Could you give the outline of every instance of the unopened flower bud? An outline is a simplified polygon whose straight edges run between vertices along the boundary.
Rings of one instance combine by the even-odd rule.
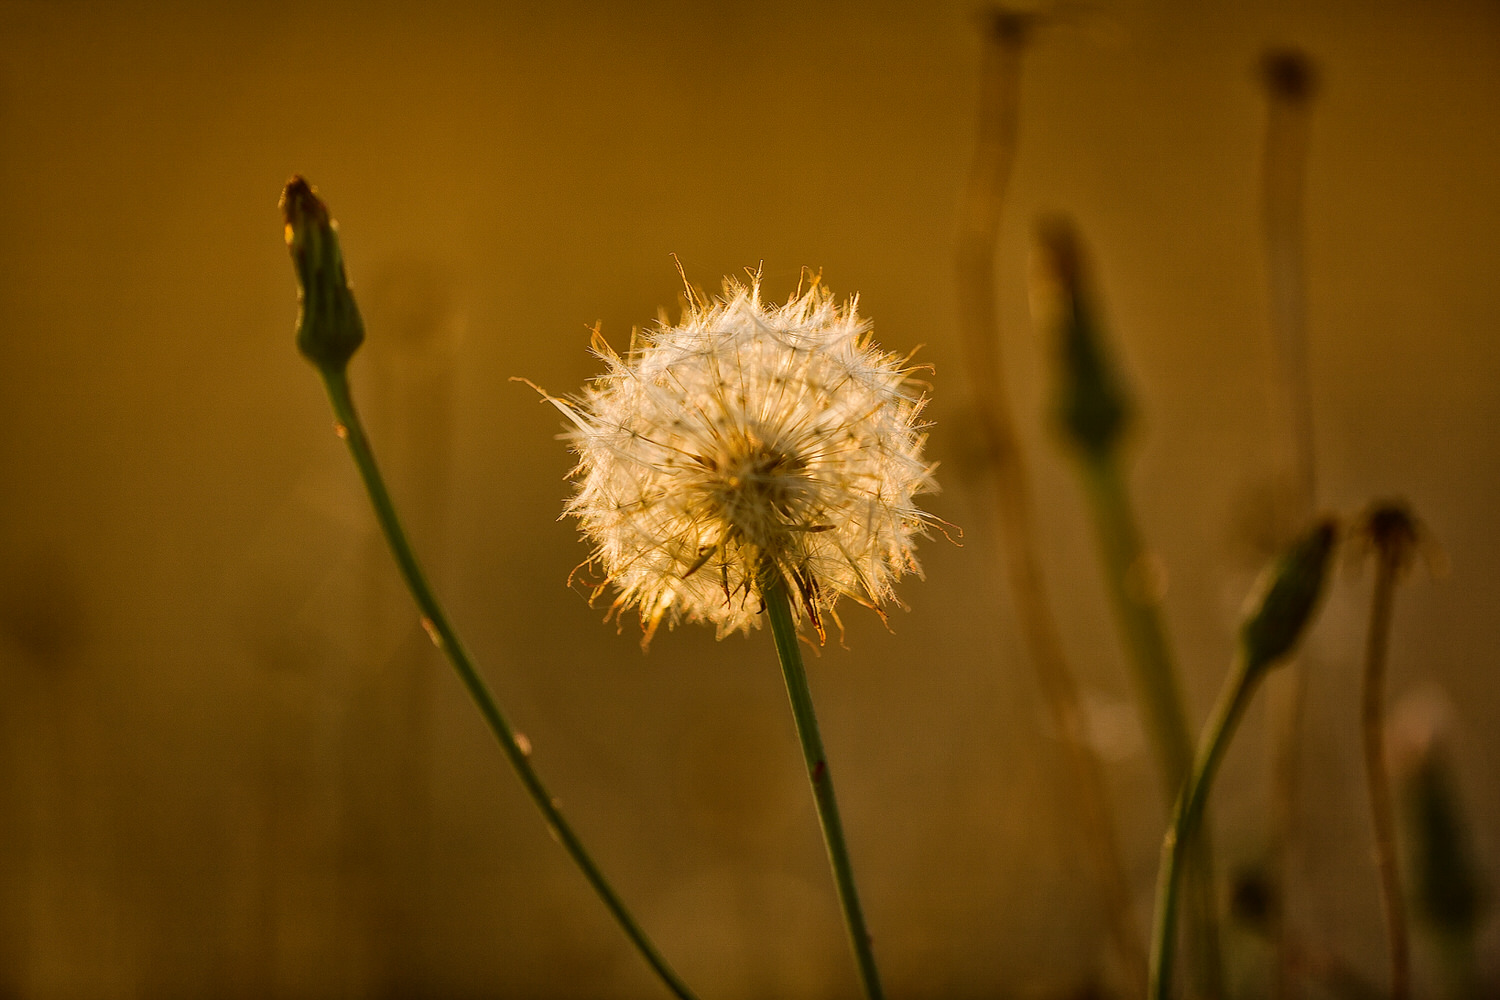
[[[1253,613],[1242,626],[1241,641],[1251,670],[1267,668],[1289,654],[1299,641],[1312,617],[1323,592],[1338,531],[1336,522],[1330,517],[1320,521],[1286,550],[1265,579],[1265,587]]]
[[[1105,459],[1114,451],[1131,418],[1131,402],[1108,357],[1092,312],[1083,251],[1070,222],[1053,218],[1040,225],[1032,278],[1032,307],[1040,325],[1054,331],[1059,383],[1054,412],[1067,440],[1091,458]]]
[[[1442,746],[1431,740],[1414,755],[1403,786],[1412,868],[1412,891],[1417,912],[1435,931],[1458,938],[1471,938],[1479,928],[1487,906],[1486,889],[1474,852],[1470,821],[1459,793],[1459,783],[1452,764]]]
[[[299,314],[297,328],[297,344],[300,352],[326,374],[341,373],[364,339],[363,323],[346,277],[335,223],[309,184],[299,176],[294,176],[286,186],[280,204],[285,223],[285,238],[293,260],[299,283]]]

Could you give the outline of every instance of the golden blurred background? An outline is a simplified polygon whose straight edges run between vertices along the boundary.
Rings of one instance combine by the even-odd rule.
[[[957,324],[953,261],[961,195],[974,145],[980,42],[972,3],[693,4],[3,2],[0,11],[0,997],[665,996],[549,835],[449,670],[418,628],[311,369],[292,349],[295,289],[275,202],[288,175],[305,173],[334,210],[370,336],[352,375],[378,451],[434,580],[555,794],[666,956],[703,997],[852,997],[857,988],[768,634],[716,643],[703,627],[661,634],[644,656],[632,621],[620,635],[565,579],[587,550],[560,512],[570,465],[556,413],[510,375],[570,393],[601,367],[586,351],[593,322],[618,346],[682,293],[672,255],[699,287],[763,264],[767,295],[784,298],[810,266],[838,293],[858,293],[882,345],[933,364],[930,445],[944,489],[929,509],[965,529],[962,546],[929,540],[888,635],[871,613],[847,610],[848,636],[808,662],[877,952],[892,997],[1068,996],[1116,983],[1061,755],[997,567]],[[1047,347],[1029,319],[1024,275],[1034,218],[1067,211],[1091,249],[1113,345],[1143,410],[1130,478],[1147,535],[1170,575],[1165,602],[1197,725],[1226,673],[1239,608],[1261,562],[1266,498],[1287,465],[1267,302],[1259,186],[1267,107],[1253,68],[1267,44],[1301,45],[1320,67],[1306,178],[1308,314],[1320,504],[1348,515],[1379,496],[1407,497],[1452,563],[1446,579],[1417,572],[1398,600],[1390,683],[1397,714],[1441,729],[1487,874],[1500,837],[1500,472],[1500,7],[1491,0],[1229,3],[1099,0],[1040,30],[1025,59],[1019,152],[996,271],[1009,383],[1035,488],[1039,546],[1107,774],[1144,933],[1164,815],[1071,465],[1044,424],[1051,383]],[[1308,646],[1300,830],[1286,905],[1299,934],[1381,983],[1385,958],[1356,725],[1370,572],[1347,560]],[[1219,865],[1226,880],[1267,852],[1270,751],[1259,706],[1232,751],[1214,801]],[[1263,987],[1267,948],[1230,926],[1231,976],[1241,996]],[[1480,935],[1480,967],[1500,973],[1500,933],[1490,920]],[[1418,984],[1431,984],[1433,957],[1417,939]]]

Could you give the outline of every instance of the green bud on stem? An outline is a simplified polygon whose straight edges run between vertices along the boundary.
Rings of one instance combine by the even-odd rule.
[[[1420,915],[1437,931],[1457,937],[1471,937],[1479,928],[1485,909],[1485,894],[1470,838],[1470,832],[1451,765],[1437,747],[1427,747],[1406,781],[1409,838],[1412,846],[1414,902]]]
[[[1300,640],[1321,598],[1339,528],[1333,518],[1324,518],[1286,550],[1271,570],[1261,597],[1254,612],[1242,625],[1240,639],[1247,664],[1252,672],[1269,667],[1289,654]]]
[[[1069,221],[1055,218],[1044,221],[1038,228],[1038,247],[1033,270],[1033,310],[1055,329],[1060,383],[1053,411],[1067,441],[1092,460],[1110,459],[1132,419],[1132,403],[1110,360],[1092,310],[1084,252]]]
[[[291,177],[279,202],[285,223],[285,238],[295,266],[300,288],[297,345],[300,352],[326,375],[342,373],[365,337],[363,323],[345,272],[335,223],[310,185],[300,176]]]

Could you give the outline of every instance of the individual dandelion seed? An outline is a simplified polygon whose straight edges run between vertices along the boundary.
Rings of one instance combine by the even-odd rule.
[[[775,572],[821,639],[840,595],[877,610],[894,599],[892,581],[907,573],[921,573],[912,545],[936,519],[917,508],[914,497],[936,489],[931,466],[923,459],[925,398],[909,360],[879,350],[854,299],[842,304],[815,278],[780,306],[763,303],[758,274],[747,284],[726,278],[723,296],[710,303],[693,292],[679,324],[659,323],[621,357],[596,333],[592,348],[608,367],[579,397],[563,400],[547,396],[573,423],[566,436],[579,459],[572,473],[579,487],[566,507],[594,547],[589,561],[603,572],[596,595],[611,583],[618,591],[611,614],[636,609],[648,644],[661,622],[701,621],[715,625],[719,637],[760,626],[763,572]]]

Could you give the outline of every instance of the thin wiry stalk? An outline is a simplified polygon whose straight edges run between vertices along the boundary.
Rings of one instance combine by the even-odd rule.
[[[549,827],[638,951],[674,995],[685,1000],[696,1000],[693,993],[665,961],[647,935],[642,930],[576,835],[528,759],[529,749],[511,727],[427,581],[396,512],[355,407],[345,371],[322,368],[322,373],[340,435],[348,446],[366,488],[379,524],[423,618],[423,623],[433,641],[452,664],[508,760]]]
[[[1101,762],[1088,740],[1077,684],[1065,658],[1055,616],[1044,589],[1032,527],[1030,488],[1005,387],[996,296],[995,255],[1005,198],[1017,148],[1021,59],[1034,23],[1032,16],[994,9],[987,19],[982,69],[979,138],[965,200],[957,263],[961,326],[978,409],[979,421],[995,488],[995,531],[1022,633],[1075,783],[1083,835],[1092,861],[1112,941],[1132,984],[1145,983],[1146,962],[1139,932],[1132,918],[1130,893],[1111,816]]]
[[[1082,463],[1087,494],[1095,521],[1109,594],[1123,635],[1127,659],[1135,667],[1136,683],[1156,753],[1168,809],[1175,803],[1191,770],[1193,759],[1192,741],[1174,659],[1156,595],[1143,592],[1143,570],[1149,559],[1119,467],[1111,455],[1086,456]],[[1222,961],[1219,939],[1211,831],[1195,822],[1184,847],[1188,854],[1189,931],[1199,950],[1193,968],[1200,992],[1211,998],[1222,994]]]
[[[1303,199],[1311,102],[1315,88],[1314,68],[1302,53],[1290,50],[1268,52],[1261,67],[1269,103],[1263,165],[1263,217],[1271,320],[1281,372],[1280,388],[1291,428],[1296,515],[1302,516],[1315,503],[1316,483],[1313,416],[1306,314],[1305,240]]]
[[[1393,1000],[1406,1000],[1410,995],[1410,952],[1405,904],[1397,865],[1396,824],[1391,781],[1385,754],[1385,701],[1389,638],[1392,624],[1396,583],[1407,567],[1416,538],[1415,524],[1402,504],[1378,504],[1367,520],[1369,536],[1376,552],[1376,569],[1367,642],[1362,698],[1362,741],[1374,836],[1374,852],[1390,954],[1390,994]]]
[[[1375,837],[1374,847],[1390,953],[1391,1000],[1405,1000],[1409,995],[1409,949],[1405,911],[1397,867],[1393,800],[1384,750],[1384,704],[1387,652],[1397,570],[1389,559],[1383,558],[1378,563],[1369,629],[1364,681],[1362,721],[1363,746]]]
[[[1053,218],[1040,227],[1033,302],[1039,315],[1052,326],[1059,378],[1053,418],[1078,462],[1094,526],[1104,577],[1147,729],[1157,756],[1164,795],[1169,809],[1175,803],[1192,761],[1192,743],[1178,677],[1156,591],[1150,580],[1151,559],[1145,547],[1121,469],[1126,438],[1134,412],[1132,401],[1108,356],[1092,305],[1085,256],[1070,222]],[[1198,943],[1194,968],[1200,993],[1212,999],[1222,993],[1215,898],[1207,830],[1201,830],[1192,851],[1190,927]]]
[[[1267,52],[1260,66],[1268,104],[1262,171],[1263,218],[1271,325],[1277,350],[1281,402],[1290,426],[1293,475],[1288,515],[1291,523],[1300,523],[1314,511],[1316,492],[1314,437],[1306,323],[1306,292],[1303,201],[1311,100],[1316,88],[1315,69],[1303,53],[1288,49]],[[1273,796],[1270,867],[1284,900],[1296,841],[1300,735],[1306,672],[1294,662],[1271,691]],[[1275,995],[1288,1000],[1297,994],[1286,936],[1284,904],[1273,919],[1272,934],[1278,958]]]
[[[803,663],[789,596],[782,573],[769,562],[760,575],[761,589],[786,685],[793,715],[839,900],[864,991],[869,1000],[880,1000],[883,994],[870,936],[861,907],[829,769]]]

